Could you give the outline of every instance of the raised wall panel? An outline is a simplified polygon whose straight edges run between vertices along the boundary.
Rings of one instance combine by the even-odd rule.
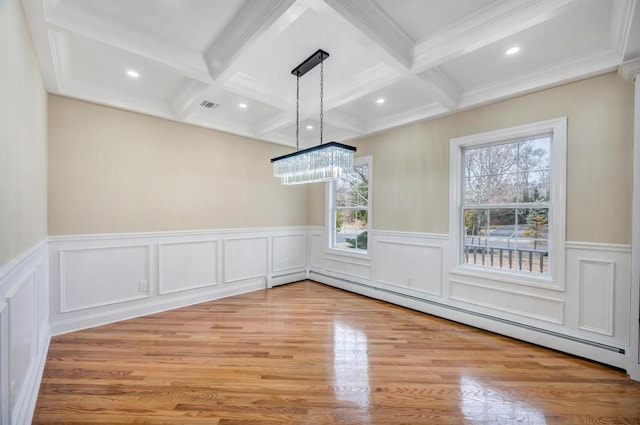
[[[309,268],[321,269],[323,266],[322,258],[323,248],[323,234],[312,233],[311,236],[311,241],[310,243],[311,247],[310,260]]]
[[[375,246],[376,282],[383,284],[397,286],[438,296],[442,295],[442,246],[419,243],[385,240],[377,240]]]
[[[544,297],[465,282],[450,280],[450,299],[499,311],[553,323],[558,324],[563,324],[563,310],[564,302],[563,300]]]
[[[280,235],[272,237],[272,272],[275,274],[293,270],[306,269],[306,234],[296,234],[294,235]]]
[[[149,297],[150,268],[149,263],[150,246],[146,245],[128,245],[126,246],[112,246],[96,248],[84,248],[60,251],[60,290],[61,312],[68,312],[107,305]]]
[[[13,293],[7,297],[7,301],[9,313],[8,324],[9,331],[10,393],[10,401],[11,409],[15,411],[20,408],[19,401],[24,399],[27,386],[29,382],[29,377],[36,357],[37,343],[37,330],[36,326],[37,314],[36,310],[37,302],[35,273],[32,271],[15,286]]]
[[[226,239],[224,242],[224,282],[229,283],[267,276],[267,237],[248,237],[250,238]]]
[[[324,259],[325,265],[325,270],[331,273],[358,279],[372,280],[371,265],[369,264],[362,263],[349,257],[328,256]]]
[[[614,295],[615,273],[615,263],[611,262],[588,260],[580,259],[579,300],[579,328],[588,331],[613,336],[614,328]]]
[[[161,295],[216,285],[218,272],[217,261],[218,241],[208,241],[196,241],[163,243],[159,244],[158,252],[159,270],[159,291]]]

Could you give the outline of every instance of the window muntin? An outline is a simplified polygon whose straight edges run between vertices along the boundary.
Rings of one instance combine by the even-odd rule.
[[[330,216],[332,231],[330,246],[337,249],[348,250],[354,252],[366,253],[368,249],[369,210],[370,206],[369,198],[370,190],[370,169],[369,162],[356,161],[353,169],[344,171],[339,179],[331,183],[330,187],[331,195],[331,209]]]
[[[552,203],[551,198],[551,156],[552,134],[546,133],[518,140],[462,147],[463,164],[462,207],[461,211],[463,248],[461,263],[494,268],[550,275],[550,248]]]

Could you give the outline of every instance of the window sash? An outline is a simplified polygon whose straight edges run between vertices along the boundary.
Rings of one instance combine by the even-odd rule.
[[[562,291],[565,287],[566,176],[567,120],[565,116],[553,119],[450,139],[450,159],[449,180],[452,189],[449,194],[449,235],[453,242],[450,247],[455,262],[450,272],[455,275],[492,279],[496,281],[539,287]],[[549,272],[544,274],[482,266],[475,266],[464,261],[465,210],[512,209],[546,209],[548,220],[548,250]],[[491,146],[546,138],[550,139],[533,143],[533,149],[544,148],[547,152],[542,159],[542,167],[522,156],[518,156],[518,166],[502,168],[498,173],[488,172],[496,169],[485,168],[467,160],[466,154],[471,151],[476,157],[470,159],[489,160],[488,155],[491,151]],[[490,181],[492,177],[482,175],[477,182],[469,182],[469,178],[474,179],[473,171],[479,174],[503,174],[512,172],[514,176],[508,181],[504,191],[496,192],[497,196],[492,198],[488,190],[484,190],[484,179]],[[536,185],[543,190],[544,201],[532,202],[523,202],[525,189],[531,196]],[[533,181],[527,179],[521,180],[515,177],[518,170],[538,174]],[[516,197],[510,200],[510,185],[512,181],[521,185]],[[547,185],[538,186],[538,182],[543,182]],[[495,181],[502,182],[499,176]],[[484,152],[482,147],[489,147]],[[480,148],[475,153],[473,148]]]
[[[369,255],[369,250],[368,243],[365,249],[358,246],[354,247],[338,246],[337,239],[344,237],[345,228],[344,227],[338,232],[336,222],[338,214],[350,213],[355,214],[366,213],[366,222],[362,223],[367,229],[363,229],[357,221],[355,239],[361,234],[368,231],[371,225],[371,162],[370,157],[355,158],[354,169],[366,169],[367,188],[365,196],[366,205],[362,201],[360,204],[348,205],[351,200],[347,201],[347,205],[337,205],[344,204],[344,199],[340,203],[339,195],[344,197],[346,188],[346,196],[349,197],[359,189],[362,179],[358,177],[357,184],[350,187],[342,185],[339,181],[329,182],[328,198],[327,199],[329,208],[327,209],[328,217],[328,249],[348,255],[351,253],[357,255]],[[356,198],[356,202],[364,200]]]

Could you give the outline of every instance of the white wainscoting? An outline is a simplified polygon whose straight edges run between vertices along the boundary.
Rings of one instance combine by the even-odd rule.
[[[141,245],[119,245],[104,247],[77,248],[60,250],[58,254],[59,262],[60,288],[60,312],[64,313],[114,304],[149,297],[148,284],[151,275],[149,258],[151,246],[147,244]],[[138,283],[132,286],[131,282]]]
[[[441,297],[443,293],[443,248],[446,238],[439,235],[420,235],[404,233],[375,231],[371,232],[372,236],[373,257],[376,274],[375,282],[379,286],[394,288],[404,293],[421,293],[426,296]]]
[[[0,269],[0,424],[27,424],[31,423],[50,339],[50,333],[48,320],[49,308],[48,267],[46,241],[42,241]]]
[[[272,269],[274,273],[286,273],[298,271],[301,269],[306,269],[306,249],[307,239],[306,232],[296,234],[276,236],[272,236]]]
[[[266,277],[268,272],[268,237],[243,237],[243,238],[224,239],[224,283],[232,283],[257,278]]]
[[[306,278],[307,228],[301,227],[269,228],[97,235],[61,236],[49,238],[51,309],[50,323],[52,335],[63,333],[260,289],[276,284],[287,283]]]
[[[159,295],[164,295],[216,285],[219,281],[218,276],[218,240],[204,240],[198,241],[158,243]]]
[[[479,327],[624,368],[629,364],[630,292],[631,251],[629,246],[623,245],[567,242],[565,249],[566,275],[558,287],[533,286],[528,282],[519,282],[517,276],[498,281],[478,273],[450,273],[453,266],[447,235],[370,230],[369,260],[346,255],[342,256],[326,249],[324,245],[323,228],[310,228],[309,275],[311,279]]]

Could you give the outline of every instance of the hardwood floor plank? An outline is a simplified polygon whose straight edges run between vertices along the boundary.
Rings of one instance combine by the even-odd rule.
[[[582,359],[307,281],[305,281],[54,337],[51,342],[34,417],[33,424],[212,424],[216,425],[271,424],[564,424],[640,424],[640,383],[629,381],[623,372]]]

